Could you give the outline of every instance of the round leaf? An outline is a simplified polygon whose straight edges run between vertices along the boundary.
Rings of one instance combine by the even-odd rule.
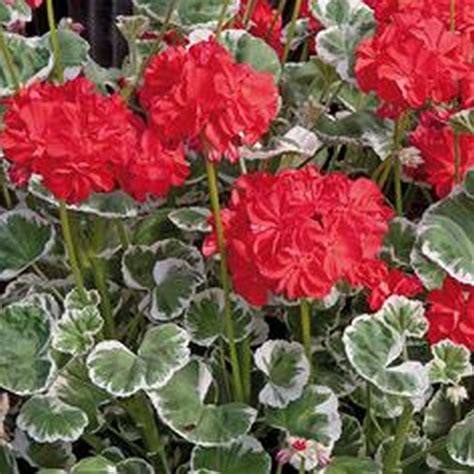
[[[189,306],[199,285],[203,282],[203,278],[200,272],[193,269],[186,261],[175,258],[170,258],[165,260],[161,260],[156,263],[153,270],[153,275],[155,283],[155,287],[152,293],[151,318],[154,320],[165,321],[179,317]]]
[[[266,420],[272,426],[287,431],[289,435],[317,441],[323,444],[327,449],[332,450],[335,442],[341,435],[342,425],[338,410],[338,401],[332,390],[324,386],[312,385],[306,387],[301,397],[297,400],[292,402],[286,407],[282,409],[269,408],[266,412]]]
[[[203,363],[192,359],[186,366],[175,373],[167,385],[158,390],[148,392],[149,396],[161,419],[173,430],[188,441],[201,446],[213,446],[224,445],[237,439],[249,431],[256,417],[256,411],[247,405],[240,403],[231,403],[223,405],[206,404],[204,401],[212,383],[212,377],[210,371]]]
[[[225,298],[223,290],[217,288],[213,288],[199,293],[194,297],[189,308],[186,313],[185,320],[185,324],[192,340],[197,344],[208,347],[210,346],[220,337],[225,338],[225,319],[224,314]],[[252,316],[248,307],[244,301],[240,298],[232,298],[232,317],[234,322],[235,336],[235,341],[239,342],[246,338],[251,331],[253,323]]]
[[[451,430],[448,436],[447,445],[447,449],[449,454],[454,461],[466,466],[474,467],[474,410],[468,414],[464,420],[456,424]]]
[[[405,267],[409,268],[411,263],[410,256],[416,240],[416,225],[407,219],[399,217],[393,219],[390,223],[389,232],[385,235],[384,244],[381,255],[384,259],[393,265],[401,267]]]
[[[19,302],[0,310],[0,386],[19,395],[26,395],[41,391],[48,385],[55,370],[55,365],[48,352],[50,339],[51,325],[50,316],[42,306],[28,302]]]
[[[201,470],[208,471],[218,474],[240,474],[244,473],[261,474],[269,474],[271,469],[271,459],[257,439],[249,436],[245,436],[228,446],[207,448],[199,447],[195,447],[192,453],[191,464],[192,472]]]
[[[211,229],[208,219],[210,215],[210,211],[207,208],[193,207],[183,208],[172,211],[168,216],[168,217],[176,227],[187,232],[209,232]]]
[[[419,237],[421,241],[421,249],[423,254],[438,265],[454,278],[464,283],[474,286],[474,200],[460,189],[456,189],[451,195],[430,207],[425,213],[419,227]]]
[[[374,315],[364,315],[357,317],[345,331],[343,337],[343,341],[348,359],[359,375],[370,382],[382,391],[394,395],[412,397],[421,397],[430,388],[426,369],[420,362],[412,361],[396,362],[402,353],[408,336],[420,337],[426,332],[427,324],[423,317],[422,306],[403,297],[394,296],[387,301],[379,312]]]
[[[429,364],[429,375],[431,383],[440,383],[450,385],[458,385],[462,378],[469,376],[474,372],[470,360],[471,352],[464,346],[455,344],[449,340],[444,340],[432,346],[432,350],[434,358]]]
[[[8,280],[13,278],[25,269],[50,251],[53,245],[55,235],[54,228],[45,220],[33,212],[25,210],[5,212],[0,216],[0,280]]]
[[[88,419],[85,413],[79,409],[66,404],[54,397],[41,395],[35,395],[26,402],[22,407],[19,415],[17,421],[18,426],[22,429],[27,432],[30,437],[41,443],[53,443],[59,441],[75,441],[80,438],[88,423]]]
[[[262,404],[278,408],[286,407],[290,402],[296,400],[300,397],[309,378],[310,372],[310,366],[302,345],[295,342],[292,343],[282,340],[276,341],[268,341],[259,348],[255,354],[255,364],[266,376],[267,382],[259,394],[259,400]]]

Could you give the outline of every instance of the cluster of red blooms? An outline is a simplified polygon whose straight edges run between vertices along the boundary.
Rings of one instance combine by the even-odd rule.
[[[274,176],[266,173],[257,173],[239,178],[233,190],[229,206],[222,213],[230,269],[235,290],[255,306],[265,305],[271,294],[280,294],[290,299],[305,297],[323,298],[328,295],[334,285],[343,279],[352,285],[364,285],[368,279],[367,273],[372,271],[392,214],[391,209],[384,205],[384,198],[377,186],[370,180],[361,178],[354,181],[342,174],[336,173],[324,176],[312,165],[301,170],[287,170]],[[210,255],[217,251],[215,234],[207,238],[204,248],[205,254]]]
[[[255,143],[267,130],[278,110],[278,91],[271,75],[254,71],[248,66],[236,64],[230,54],[213,40],[195,44],[188,50],[181,47],[171,47],[153,59],[146,73],[140,97],[149,114],[149,125],[131,113],[119,95],[105,96],[98,93],[92,83],[84,78],[78,78],[63,85],[35,84],[5,102],[4,130],[0,135],[0,142],[7,160],[11,163],[10,174],[15,185],[25,185],[33,173],[42,177],[43,183],[56,197],[74,203],[84,200],[93,192],[109,192],[120,187],[142,202],[150,195],[164,197],[172,186],[182,185],[188,176],[189,167],[185,160],[184,144],[194,141],[215,160],[225,153],[230,159],[237,159],[237,146]]]
[[[237,64],[229,52],[214,39],[195,44],[188,49],[181,47],[170,47],[161,54],[152,59],[145,73],[144,82],[139,94],[141,104],[148,112],[151,121],[156,127],[162,140],[169,146],[174,147],[183,142],[193,141],[212,160],[216,161],[225,156],[234,163],[239,157],[238,147],[248,144],[254,144],[268,129],[271,122],[277,114],[279,105],[279,93],[271,74],[256,71],[246,64]]]
[[[454,107],[467,108],[474,106],[474,2],[470,0],[456,0],[454,14],[451,0],[365,0],[374,9],[377,22],[377,30],[374,36],[363,41],[358,48],[355,71],[361,89],[366,92],[375,91],[382,101],[381,114],[393,118],[408,110],[418,110],[431,106],[431,110],[421,112],[419,125],[411,136],[411,143],[421,151],[422,164],[415,172],[409,171],[416,178],[431,184],[439,197],[443,197],[450,192],[455,183],[454,135],[447,122],[450,116],[457,111]],[[459,178],[463,178],[467,170],[474,165],[473,138],[463,134],[459,144]],[[441,104],[449,110],[440,109]]]
[[[449,339],[455,343],[464,345],[472,351],[474,351],[474,286],[464,285],[449,277],[447,277],[442,288],[431,292],[428,297],[427,301],[429,308],[426,314],[429,322],[428,340],[432,344],[445,339]]]
[[[410,173],[418,180],[426,182],[433,186],[438,197],[443,198],[451,191],[455,184],[455,134],[448,121],[453,112],[441,109],[423,112],[417,127],[411,135],[411,143],[419,149],[423,158],[423,164]],[[460,134],[458,146],[460,168],[459,175],[464,177],[468,170],[474,166],[474,135],[468,134]]]
[[[0,136],[0,143],[7,159],[11,164],[10,173],[13,183],[19,186],[25,185],[32,174],[41,176],[44,184],[57,198],[76,203],[88,198],[92,192],[109,192],[120,186],[139,200],[143,200],[148,193],[161,197],[166,195],[171,185],[183,184],[188,174],[188,169],[182,150],[166,151],[154,137],[156,133],[130,112],[119,95],[104,96],[96,92],[94,84],[84,78],[78,78],[61,85],[39,83],[22,90],[15,96],[5,102],[7,110],[4,116],[4,129]]]

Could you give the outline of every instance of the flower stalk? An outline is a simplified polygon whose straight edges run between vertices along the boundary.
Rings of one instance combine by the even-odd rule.
[[[279,0],[279,2],[276,11],[275,11],[271,22],[268,30],[265,36],[264,41],[268,41],[271,36],[280,16],[282,15],[286,5],[287,1],[288,0]]]
[[[68,257],[77,288],[83,294],[86,292],[77,254],[72,235],[70,223],[66,204],[64,200],[60,200],[59,205],[59,212],[62,231]]]
[[[288,30],[285,47],[283,55],[282,62],[284,65],[287,61],[289,56],[291,45],[296,29],[296,22],[299,17],[303,2],[303,0],[296,0]]]
[[[0,52],[4,60],[6,67],[14,88],[16,92],[19,90],[21,85],[19,77],[19,74],[10,51],[7,44],[5,34],[3,28],[0,27]]]
[[[206,159],[206,167],[210,198],[215,224],[218,248],[220,256],[220,276],[225,295],[225,307],[224,311],[225,323],[225,328],[229,347],[232,371],[234,390],[234,395],[237,401],[244,401],[244,393],[241,374],[241,371],[235,339],[235,330],[232,315],[230,292],[231,287],[228,269],[225,244],[224,230],[221,217],[221,213],[218,190],[216,169],[214,164],[210,161]]]
[[[225,25],[225,20],[227,12],[230,2],[230,0],[224,0],[219,19],[217,24],[216,31],[216,39],[219,40],[220,35]]]
[[[301,326],[303,343],[306,355],[310,364],[311,372],[313,374],[312,361],[312,346],[311,323],[311,308],[310,303],[306,300],[301,300],[300,306]]]
[[[388,452],[384,463],[383,474],[395,474],[399,471],[399,467],[402,454],[405,445],[413,415],[414,409],[413,405],[408,401],[398,421],[394,440]]]
[[[48,23],[50,31],[52,48],[53,48],[54,62],[54,70],[57,77],[60,83],[64,83],[64,70],[62,60],[61,49],[57,30],[56,23],[53,0],[46,0],[47,12]]]

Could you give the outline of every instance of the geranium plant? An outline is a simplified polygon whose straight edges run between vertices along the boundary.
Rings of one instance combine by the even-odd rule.
[[[91,58],[88,44],[71,21],[56,18],[52,1],[6,0],[0,5],[1,184],[0,239],[0,474],[183,473],[257,474],[303,472],[332,474],[467,473],[474,471],[473,367],[474,330],[474,1],[470,0],[303,0],[270,2],[266,0],[134,0],[134,14],[115,18],[129,49],[121,69],[105,69]],[[39,6],[47,11],[50,31],[39,38],[18,34]]]

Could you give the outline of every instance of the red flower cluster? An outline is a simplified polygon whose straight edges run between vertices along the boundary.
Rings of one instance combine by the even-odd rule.
[[[283,45],[281,41],[282,27],[283,22],[282,17],[277,10],[273,8],[268,0],[257,0],[251,13],[248,31],[254,36],[263,39],[281,56],[283,52]],[[233,23],[233,28],[245,28],[243,21],[251,0],[242,0],[239,13],[237,18]]]
[[[142,150],[140,150],[140,135],[146,126],[129,111],[119,95],[106,97],[96,92],[94,84],[84,78],[79,78],[59,86],[48,84],[35,84],[5,102],[7,110],[4,116],[4,129],[0,136],[0,145],[3,149],[7,160],[11,163],[11,178],[16,185],[25,185],[32,174],[40,175],[45,186],[58,198],[74,203],[87,199],[92,192],[109,192],[120,185],[141,199],[148,193],[163,196],[171,184],[183,182],[186,177],[182,166],[177,170],[170,163],[170,156],[158,146],[145,138],[141,138]],[[162,167],[159,179],[156,169]],[[180,162],[184,162],[184,157],[179,157]]]
[[[387,222],[392,216],[392,211],[383,204],[383,195],[372,181],[363,178],[353,181],[338,172],[323,177],[315,167],[310,166],[300,170],[286,170],[275,176],[265,173],[257,173],[239,178],[232,193],[230,204],[222,213],[229,264],[235,290],[254,305],[260,306],[266,303],[270,294],[281,294],[291,299],[306,297],[322,298],[328,294],[337,282],[344,280],[353,285],[363,284],[366,269],[374,264],[388,226]],[[209,255],[217,251],[214,233],[205,241],[204,254]]]
[[[455,184],[455,137],[452,127],[448,124],[448,120],[452,113],[445,110],[433,110],[421,114],[419,125],[411,135],[411,143],[420,150],[423,158],[423,164],[416,171],[414,177],[432,185],[440,198],[444,197],[451,191]],[[459,138],[460,178],[463,178],[468,170],[474,166],[474,135],[462,134]]]
[[[364,285],[371,290],[370,294],[367,299],[370,308],[374,311],[378,311],[389,297],[396,295],[410,297],[414,297],[422,293],[424,289],[422,283],[416,276],[408,275],[397,269],[389,269],[385,263],[381,261],[374,261],[373,265],[365,267]]]
[[[175,147],[184,141],[196,140],[211,160],[219,160],[223,154],[235,162],[238,158],[237,148],[242,145],[255,143],[268,129],[278,110],[278,90],[270,73],[257,72],[245,64],[237,64],[230,53],[213,39],[195,44],[188,49],[181,47],[171,47],[151,60],[145,73],[144,84],[139,93],[141,103],[148,110],[150,119],[160,133],[162,139],[171,146]]]
[[[469,68],[465,61],[465,51],[462,39],[458,34],[449,31],[444,23],[436,17],[426,17],[417,11],[410,13],[402,13],[391,16],[391,22],[379,29],[376,35],[363,41],[358,48],[355,70],[358,83],[364,92],[375,91],[384,104],[380,112],[385,115],[395,117],[407,109],[419,109],[429,101],[436,104],[449,102],[458,96],[460,82],[465,79],[469,72]]]
[[[449,277],[444,282],[442,289],[432,291],[429,295],[427,300],[429,308],[426,314],[429,322],[428,340],[432,344],[445,339],[448,339],[455,343],[462,344],[474,352],[474,287],[462,284]]]

